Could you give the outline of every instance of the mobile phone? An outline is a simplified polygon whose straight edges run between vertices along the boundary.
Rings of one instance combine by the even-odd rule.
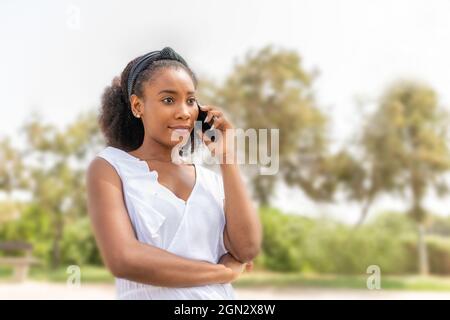
[[[198,101],[196,101],[199,111],[197,121],[201,121],[202,125],[202,132],[204,133],[210,138],[212,142],[214,142],[216,138],[215,130],[211,130],[211,127],[212,125],[214,120],[210,120],[211,123],[208,123],[204,121],[206,118],[208,113],[207,112],[200,109],[200,105]]]
[[[199,112],[197,120],[202,122],[202,132],[206,132],[206,131],[211,129],[211,124],[204,122],[205,118],[206,120],[207,112],[200,109],[200,105],[198,101],[197,100],[197,105],[199,109]]]

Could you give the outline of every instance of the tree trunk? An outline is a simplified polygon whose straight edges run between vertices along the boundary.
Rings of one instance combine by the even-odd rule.
[[[367,200],[362,209],[360,217],[356,225],[355,224],[355,229],[360,227],[362,225],[366,218],[369,210],[374,200],[374,198],[372,197]]]
[[[52,268],[55,269],[60,266],[61,258],[61,252],[60,243],[62,239],[63,229],[64,225],[61,217],[58,217],[56,222],[55,225],[55,236],[53,240],[52,255]]]
[[[429,265],[427,249],[425,238],[425,227],[423,223],[419,223],[418,226],[418,257],[419,269],[420,275],[421,275],[425,276],[429,274]]]
[[[261,206],[267,206],[270,204],[271,196],[272,192],[273,194],[274,186],[274,177],[270,176],[264,176],[258,175],[253,178],[253,185],[255,197],[256,197],[258,201]]]

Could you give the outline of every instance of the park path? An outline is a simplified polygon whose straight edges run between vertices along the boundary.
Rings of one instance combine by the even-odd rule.
[[[238,299],[248,299],[275,300],[279,299],[296,300],[327,300],[334,299],[343,300],[366,299],[443,299],[450,300],[450,292],[412,291],[382,290],[331,289],[305,288],[291,289],[259,288],[255,289],[249,288],[235,288],[236,294]],[[24,283],[18,284],[3,282],[0,283],[0,300],[9,299],[85,299],[89,300],[94,299],[106,300],[111,299],[115,299],[115,290],[113,284],[82,284],[79,288],[73,287],[68,287],[66,284],[28,281]]]

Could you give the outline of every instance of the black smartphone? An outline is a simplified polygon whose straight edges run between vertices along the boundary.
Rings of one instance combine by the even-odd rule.
[[[208,123],[204,121],[206,118],[208,113],[207,112],[200,109],[200,105],[198,101],[196,101],[199,111],[197,121],[201,121],[202,125],[202,132],[204,133],[210,138],[212,142],[214,142],[216,138],[215,130],[210,130],[212,125],[214,120],[210,120],[210,123]]]
[[[200,109],[200,105],[198,101],[197,100],[197,105],[199,109],[199,112],[197,120],[202,122],[202,132],[206,132],[206,131],[211,129],[211,124],[204,122],[205,118],[206,120],[207,112]]]

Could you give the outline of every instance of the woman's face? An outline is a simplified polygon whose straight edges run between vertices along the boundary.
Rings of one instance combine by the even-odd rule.
[[[196,102],[195,89],[194,84],[190,76],[184,69],[166,68],[158,70],[150,82],[149,80],[143,84],[143,98],[132,98],[132,105],[137,113],[140,114],[144,125],[145,135],[150,137],[160,143],[169,147],[173,147],[181,141],[181,138],[187,139],[192,131],[199,112]]]

